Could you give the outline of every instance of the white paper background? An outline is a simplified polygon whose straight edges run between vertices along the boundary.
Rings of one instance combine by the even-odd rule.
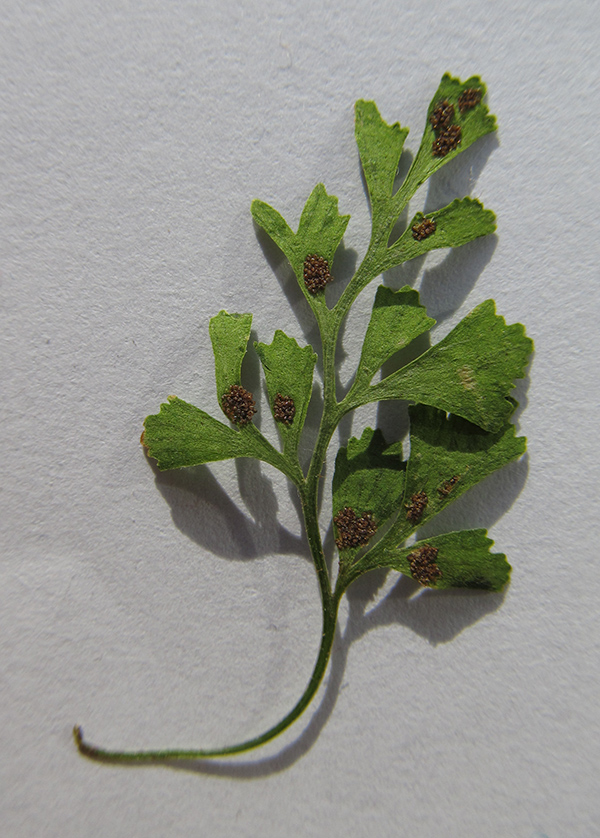
[[[2,30],[1,228],[2,361],[1,686],[2,833],[11,836],[404,836],[580,838],[598,835],[598,551],[596,546],[598,495],[598,8],[594,2],[307,2],[160,2],[6,2]],[[379,576],[351,590],[329,676],[307,716],[281,739],[245,758],[181,769],[102,766],[80,758],[71,741],[72,724],[80,722],[91,740],[112,747],[220,746],[263,731],[294,705],[310,674],[321,628],[318,592],[287,486],[270,470],[245,462],[158,476],[137,444],[142,421],[170,392],[217,413],[207,323],[217,310],[253,311],[255,335],[269,342],[275,327],[311,341],[314,329],[283,264],[253,227],[248,207],[255,196],[273,203],[294,226],[312,186],[321,179],[351,215],[340,273],[365,251],[369,219],[353,137],[352,106],[356,98],[375,98],[385,119],[413,127],[406,148],[416,151],[427,105],[445,71],[484,76],[501,130],[445,167],[411,207],[435,206],[470,192],[498,214],[498,235],[406,267],[388,281],[415,283],[444,333],[480,301],[492,295],[509,322],[523,321],[537,344],[529,380],[518,387],[520,429],[529,437],[529,455],[463,498],[438,526],[486,526],[515,567],[506,596],[458,593],[412,597],[414,586]],[[373,296],[367,291],[346,330],[344,377],[352,372]],[[251,389],[260,390],[256,360],[244,369]],[[366,411],[354,420],[354,432],[376,416]],[[388,406],[380,415],[388,431],[395,417]]]

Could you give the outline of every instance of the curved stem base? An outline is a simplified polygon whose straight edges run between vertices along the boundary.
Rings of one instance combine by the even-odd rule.
[[[277,736],[294,723],[307,707],[318,690],[328,665],[335,634],[339,598],[331,598],[323,612],[323,632],[319,652],[312,675],[304,693],[290,712],[274,726],[258,736],[235,745],[217,749],[177,749],[134,751],[117,751],[107,750],[88,743],[84,738],[82,727],[74,726],[73,733],[76,745],[81,754],[97,761],[120,763],[162,762],[172,760],[197,760],[229,756],[245,752],[264,744]]]

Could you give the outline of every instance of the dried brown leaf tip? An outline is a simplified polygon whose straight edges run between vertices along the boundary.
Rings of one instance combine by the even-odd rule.
[[[437,580],[442,577],[442,573],[436,562],[438,553],[438,549],[428,544],[426,544],[407,555],[408,561],[412,575],[420,584],[429,587],[435,586]]]
[[[293,399],[282,395],[281,393],[277,393],[273,405],[273,412],[275,420],[287,426],[291,426],[295,416],[296,409]]]
[[[407,512],[406,517],[411,523],[416,524],[422,517],[428,502],[428,495],[423,491],[413,494],[410,499],[410,503],[406,504]]]
[[[333,280],[327,260],[320,256],[313,254],[306,257],[304,264],[303,272],[305,285],[311,294],[315,294],[319,291],[325,288],[326,285]]]
[[[255,403],[251,393],[241,386],[234,384],[229,389],[221,398],[221,404],[223,411],[230,421],[239,426],[243,426],[251,422],[252,418],[256,412]]]
[[[435,132],[440,132],[449,127],[454,117],[455,110],[453,105],[446,100],[441,100],[431,114],[429,120]]]
[[[458,102],[459,109],[462,114],[476,106],[481,101],[482,95],[482,90],[475,88],[470,88],[463,91],[459,97]]]
[[[422,241],[434,233],[436,229],[436,224],[434,220],[426,217],[420,222],[416,223],[412,226],[412,238],[418,241]]]
[[[454,487],[460,480],[460,475],[456,475],[451,478],[443,483],[437,490],[439,494],[442,498],[448,496]]]
[[[432,150],[435,157],[444,157],[451,151],[458,147],[461,141],[462,133],[460,125],[451,125],[443,131],[440,134],[433,142]]]
[[[336,544],[339,549],[350,549],[366,545],[371,538],[376,533],[377,527],[374,518],[370,513],[366,513],[359,518],[351,507],[345,507],[334,516],[333,521],[336,526],[338,531],[338,535],[335,540]]]

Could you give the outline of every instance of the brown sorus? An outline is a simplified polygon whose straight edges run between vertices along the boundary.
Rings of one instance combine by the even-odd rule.
[[[351,507],[345,507],[334,516],[333,521],[337,528],[338,534],[335,540],[336,544],[339,549],[350,549],[365,545],[375,533],[377,529],[376,523],[371,513],[366,513],[359,517]]]
[[[432,147],[434,157],[443,157],[456,148],[460,144],[462,131],[460,125],[451,125],[439,134],[439,135],[434,141]]]
[[[406,504],[407,512],[406,517],[410,522],[414,524],[418,523],[422,516],[428,503],[428,495],[423,491],[413,494],[410,499],[410,503]]]
[[[418,241],[422,241],[434,233],[436,229],[436,224],[434,220],[424,217],[422,221],[413,225],[411,229],[413,238]]]
[[[451,123],[454,117],[454,106],[446,100],[443,100],[439,102],[429,118],[434,131],[439,132],[447,128]]]
[[[482,95],[482,90],[475,88],[470,88],[463,91],[459,97],[458,104],[461,114],[463,114],[477,105],[481,101]]]
[[[333,278],[330,272],[327,260],[320,256],[315,254],[308,255],[304,261],[303,274],[305,284],[310,293],[315,294],[326,286]]]
[[[441,497],[446,497],[452,490],[454,486],[458,483],[460,479],[460,475],[456,475],[451,478],[443,483],[438,489],[438,493],[439,493]]]
[[[223,411],[230,421],[239,426],[243,426],[251,422],[253,416],[256,412],[255,403],[251,393],[240,385],[234,384],[229,389],[221,398],[221,404]]]
[[[442,573],[436,562],[438,553],[438,549],[428,544],[426,544],[407,555],[408,561],[412,575],[420,584],[430,587],[435,585],[438,579],[442,578]]]
[[[283,396],[281,393],[277,393],[273,405],[273,413],[276,420],[287,426],[291,426],[293,422],[296,410],[294,401],[292,398]]]

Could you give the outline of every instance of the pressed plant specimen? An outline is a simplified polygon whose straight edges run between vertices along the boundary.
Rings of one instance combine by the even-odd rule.
[[[467,196],[433,212],[416,214],[400,237],[393,239],[394,228],[414,193],[435,171],[497,126],[484,101],[486,87],[478,76],[464,82],[445,74],[429,107],[421,145],[403,183],[395,189],[399,162],[408,128],[386,124],[373,102],[359,100],[355,107],[355,133],[371,206],[372,234],[365,257],[333,306],[325,299],[334,257],[350,218],[338,212],[338,201],[319,183],[308,198],[295,233],[277,211],[261,200],[252,202],[252,217],[286,255],[319,327],[322,356],[322,413],[310,464],[304,471],[297,454],[313,386],[316,352],[277,329],[270,344],[254,343],[264,371],[270,407],[280,435],[281,447],[275,447],[254,424],[255,400],[241,380],[242,363],[248,348],[253,315],[219,312],[210,322],[209,330],[215,357],[217,401],[229,424],[171,395],[157,414],[146,417],[142,442],[160,469],[183,468],[230,458],[256,458],[280,470],[296,488],[301,501],[305,529],[321,592],[323,631],[317,662],[304,694],[284,718],[260,736],[226,748],[154,750],[130,752],[105,750],[87,743],[80,728],[74,728],[79,751],[90,757],[124,762],[217,757],[244,752],[275,738],[300,716],[317,691],[329,661],[341,597],[356,579],[376,568],[392,568],[430,588],[466,587],[499,592],[509,579],[510,567],[504,554],[491,552],[492,542],[483,529],[457,531],[407,542],[419,528],[482,479],[525,453],[525,439],[517,436],[510,420],[517,403],[509,396],[515,380],[523,376],[533,344],[519,324],[507,325],[490,299],[480,304],[445,337],[387,375],[376,377],[386,362],[436,325],[411,287],[378,287],[355,375],[343,398],[337,399],[335,353],[341,327],[354,301],[367,285],[384,272],[433,249],[457,247],[495,230],[495,214]],[[387,444],[381,429],[367,427],[338,451],[332,483],[333,526],[338,555],[337,572],[330,578],[319,527],[319,482],[330,441],[343,416],[361,406],[389,399],[409,402],[409,455],[404,461],[402,443]]]

